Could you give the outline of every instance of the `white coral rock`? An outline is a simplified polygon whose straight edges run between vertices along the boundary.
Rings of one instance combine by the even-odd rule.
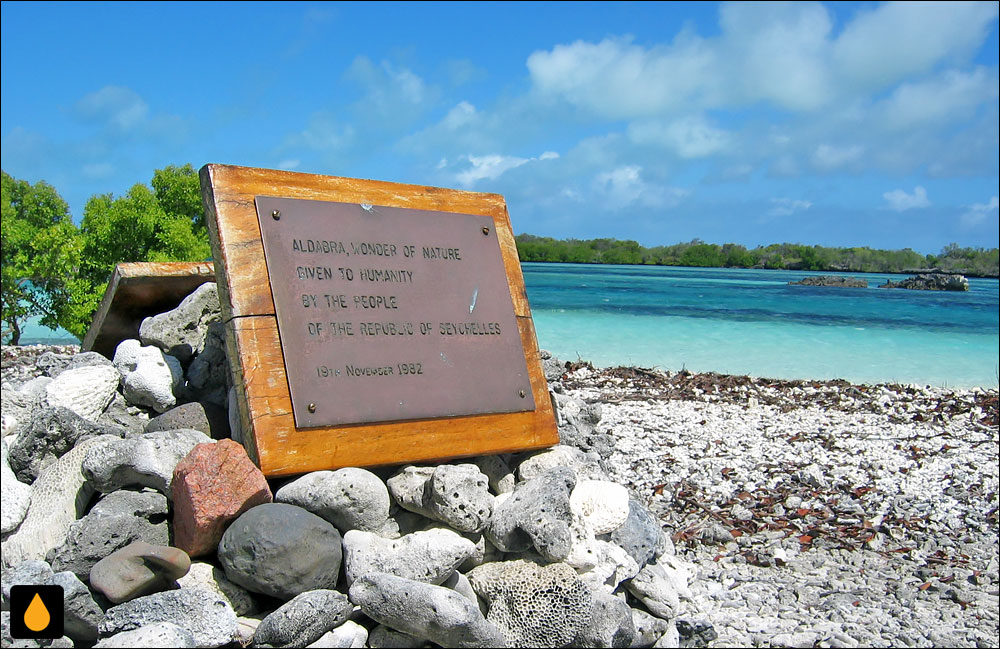
[[[573,512],[583,518],[596,535],[609,533],[619,528],[627,519],[629,512],[629,497],[627,489],[622,485],[608,481],[598,480],[579,480],[570,496],[570,505]]]
[[[4,565],[12,566],[28,559],[43,559],[50,550],[61,545],[65,540],[70,525],[81,515],[93,491],[81,472],[82,463],[88,452],[101,447],[117,439],[109,434],[83,439],[71,450],[43,470],[33,484],[31,500],[27,514],[18,529],[5,540],[2,553]]]
[[[123,380],[123,394],[130,403],[154,408],[158,412],[163,412],[173,407],[177,402],[173,391],[180,386],[183,379],[183,372],[180,362],[172,356],[163,353],[159,348],[152,346],[142,346],[138,340],[130,339],[121,342],[116,349],[113,363]]]
[[[111,401],[121,380],[119,373],[113,367],[106,365],[95,365],[68,370],[60,374],[45,386],[47,404],[53,407],[66,407],[84,419],[93,421],[101,414]]]
[[[2,493],[0,497],[0,516],[2,516],[2,525],[0,525],[0,532],[5,534],[17,528],[24,518],[27,512],[31,495],[31,486],[18,481],[9,465],[6,440],[0,440],[0,469]]]

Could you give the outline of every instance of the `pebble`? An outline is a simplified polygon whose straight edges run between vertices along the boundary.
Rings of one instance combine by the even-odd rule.
[[[187,574],[191,564],[189,556],[181,550],[167,546],[155,546],[141,541],[132,543],[111,553],[96,563],[90,571],[89,582],[94,589],[100,592],[110,601],[117,604],[137,598],[168,587],[176,580]]]

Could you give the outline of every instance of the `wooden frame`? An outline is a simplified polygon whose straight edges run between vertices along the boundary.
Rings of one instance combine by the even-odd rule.
[[[81,346],[82,351],[95,351],[111,359],[114,355],[117,345],[125,339],[139,339],[139,326],[144,318],[162,313],[173,309],[201,284],[216,280],[212,262],[203,262],[142,262],[120,263],[115,267],[104,296]]]
[[[371,466],[409,462],[424,462],[541,448],[558,443],[558,433],[546,382],[539,358],[535,333],[505,201],[501,195],[393,183],[211,164],[201,168],[201,183],[226,333],[228,354],[235,388],[244,446],[266,476],[280,476],[351,466]],[[358,425],[297,429],[294,421],[288,383],[255,203],[256,196],[348,202],[488,216],[494,221],[536,408],[530,411]]]

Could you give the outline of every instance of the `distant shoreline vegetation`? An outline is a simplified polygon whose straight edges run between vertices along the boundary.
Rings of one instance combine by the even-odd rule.
[[[973,277],[1000,278],[1000,249],[963,248],[953,243],[945,247],[939,255],[923,255],[910,249],[884,250],[861,247],[842,248],[783,243],[747,249],[743,245],[728,243],[722,245],[707,243],[699,239],[667,246],[645,247],[635,241],[606,238],[585,240],[571,239],[560,240],[528,234],[521,234],[514,237],[521,262],[647,265],[732,268],[882,273],[912,273],[932,271],[961,274]]]

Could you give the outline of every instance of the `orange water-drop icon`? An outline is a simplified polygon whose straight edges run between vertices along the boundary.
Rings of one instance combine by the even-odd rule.
[[[34,632],[41,632],[49,625],[51,618],[49,611],[45,606],[39,594],[36,592],[32,600],[26,610],[24,616],[24,621],[27,628]]]

